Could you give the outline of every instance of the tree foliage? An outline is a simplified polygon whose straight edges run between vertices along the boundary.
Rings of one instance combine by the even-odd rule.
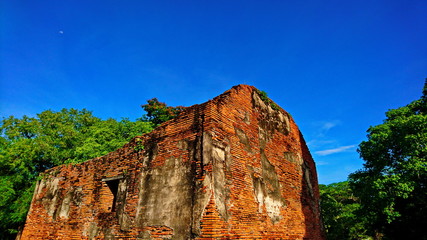
[[[327,185],[319,184],[321,212],[326,233],[329,240],[345,240],[370,239],[366,232],[366,219],[357,215],[357,211],[359,210],[360,206],[359,200],[356,198],[351,190],[347,181],[344,182],[334,183]]]
[[[143,118],[144,120],[149,121],[157,125],[167,121],[175,117],[185,109],[186,108],[181,106],[175,107],[167,106],[164,102],[159,102],[157,98],[154,98],[147,100],[147,104],[141,105],[141,106],[147,113]]]
[[[422,97],[406,106],[397,109],[389,110],[386,114],[386,118],[382,124],[368,128],[368,140],[361,143],[358,150],[365,163],[364,168],[350,175],[350,183],[355,194],[361,200],[362,210],[361,214],[369,220],[371,232],[376,233],[378,237],[383,236],[384,239],[427,239],[425,232],[425,226],[427,226],[427,80]]]
[[[12,116],[2,119],[0,128],[0,234],[5,239],[10,238],[24,222],[31,200],[36,180],[40,172],[58,165],[70,163],[79,163],[92,158],[104,155],[122,146],[133,137],[151,131],[153,127],[150,122],[137,121],[133,122],[126,119],[119,121],[113,119],[103,120],[93,116],[91,112],[86,110],[64,109],[58,112],[47,110],[34,117],[23,116],[22,118],[16,118]]]

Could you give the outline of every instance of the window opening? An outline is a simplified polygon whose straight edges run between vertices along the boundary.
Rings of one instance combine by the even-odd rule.
[[[114,177],[102,179],[102,181],[106,183],[113,196],[112,204],[111,208],[111,212],[115,212],[116,210],[116,206],[118,189],[120,181],[123,177],[124,176],[118,176]]]

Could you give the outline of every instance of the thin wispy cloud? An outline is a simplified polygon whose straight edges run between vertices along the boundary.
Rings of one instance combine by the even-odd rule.
[[[336,126],[337,126],[338,122],[339,121],[335,121],[331,122],[324,122],[322,125],[321,129],[325,131],[326,131]]]
[[[310,148],[319,149],[326,148],[323,146],[337,145],[337,140],[334,139],[329,136],[328,137],[328,132],[333,128],[338,127],[336,126],[341,125],[341,121],[339,120],[332,120],[330,121],[318,121],[313,123],[312,126],[315,128],[314,133],[312,136],[313,137],[307,144]]]
[[[324,156],[333,154],[348,151],[346,150],[352,149],[356,147],[356,145],[347,145],[349,146],[344,146],[332,149],[323,150],[319,151],[317,151],[314,153],[320,156]]]
[[[333,120],[329,121],[321,121],[313,123],[313,125],[316,129],[315,132],[316,132],[315,136],[318,138],[322,138],[326,137],[328,133],[331,129],[336,127],[339,125],[341,125],[341,121],[339,120]]]
[[[320,166],[329,165],[329,163],[325,161],[320,161],[315,163],[317,164],[315,165]]]
[[[309,147],[310,148],[321,148],[322,146],[334,144],[336,143],[336,140],[324,140],[314,139],[307,142],[307,144]]]

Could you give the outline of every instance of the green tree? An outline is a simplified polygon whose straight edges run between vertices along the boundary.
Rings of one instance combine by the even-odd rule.
[[[132,122],[127,119],[117,121],[113,119],[103,120],[93,116],[91,112],[86,110],[64,109],[58,112],[47,110],[34,117],[28,117],[16,118],[11,116],[2,120],[0,126],[0,233],[0,239],[12,239],[18,228],[24,222],[31,200],[36,180],[40,172],[55,166],[68,163],[79,163],[92,158],[104,155],[122,146],[133,137],[151,131],[154,125],[149,122],[140,121]]]
[[[143,120],[149,121],[157,125],[158,125],[171,119],[175,117],[185,109],[186,108],[181,106],[175,107],[167,106],[164,102],[159,102],[157,98],[154,98],[147,100],[147,104],[141,105],[141,107],[148,113],[142,117]]]
[[[360,207],[359,201],[352,192],[347,181],[344,182],[334,183],[327,185],[319,184],[320,196],[320,202],[323,221],[328,240],[346,240],[369,239],[365,229],[366,219],[357,215],[357,212]]]
[[[362,208],[361,214],[371,222],[370,231],[376,233],[377,239],[427,239],[425,228],[427,224],[427,79],[421,99],[412,102],[406,106],[386,112],[386,118],[382,124],[368,128],[368,140],[361,143],[358,150],[365,163],[364,168],[350,175],[350,182],[354,193],[361,200]]]

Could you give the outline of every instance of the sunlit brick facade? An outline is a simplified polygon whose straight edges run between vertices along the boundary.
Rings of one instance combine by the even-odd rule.
[[[319,195],[315,164],[298,128],[289,114],[261,96],[253,86],[239,85],[208,102],[190,107],[177,117],[165,123],[150,133],[135,138],[123,147],[107,155],[78,164],[60,166],[47,171],[37,185],[21,239],[216,239],[324,239],[319,208]]]

